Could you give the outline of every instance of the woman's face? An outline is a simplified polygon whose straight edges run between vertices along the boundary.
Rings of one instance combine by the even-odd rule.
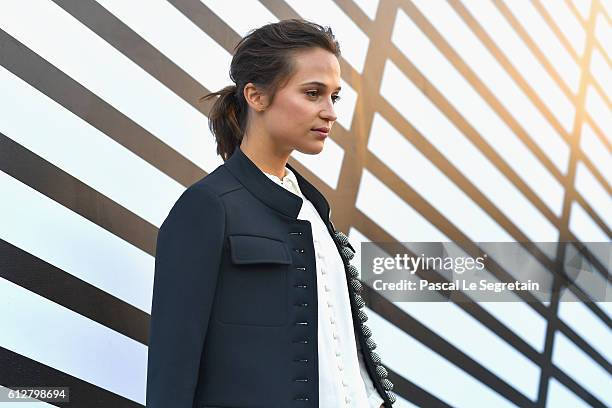
[[[312,129],[321,128],[328,128],[328,135],[337,117],[334,108],[335,101],[339,99],[340,81],[341,76],[339,63],[335,55],[328,51],[321,48],[314,48],[300,51],[294,55],[295,71],[284,86],[278,89],[272,103],[264,111],[261,118],[266,129],[274,144],[282,150],[296,150],[306,154],[316,154],[322,151],[326,138]]]

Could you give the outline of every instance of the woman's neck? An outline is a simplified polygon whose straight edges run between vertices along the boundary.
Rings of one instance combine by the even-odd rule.
[[[286,173],[285,167],[291,152],[282,152],[272,146],[268,143],[258,141],[255,144],[251,137],[245,136],[241,143],[240,148],[243,153],[262,171],[279,177],[281,180],[285,177]],[[264,140],[266,138],[259,138]]]

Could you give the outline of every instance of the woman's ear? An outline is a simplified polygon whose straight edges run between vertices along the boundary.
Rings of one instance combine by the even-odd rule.
[[[254,110],[258,112],[262,112],[266,109],[268,102],[268,98],[266,94],[261,90],[256,87],[251,81],[244,86],[243,93],[245,99],[250,107]]]

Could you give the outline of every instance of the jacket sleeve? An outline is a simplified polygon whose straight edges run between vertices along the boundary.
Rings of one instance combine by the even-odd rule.
[[[217,196],[202,186],[192,187],[185,191],[173,206],[159,230],[157,240],[148,350],[146,404],[147,408],[192,408],[197,384],[201,357],[214,295],[223,245],[225,225],[225,212],[223,204]]]

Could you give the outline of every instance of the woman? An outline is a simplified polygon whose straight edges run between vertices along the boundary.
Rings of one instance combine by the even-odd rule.
[[[243,38],[235,48],[229,75],[236,84],[204,97],[218,96],[208,119],[224,164],[187,189],[176,202],[158,233],[150,333],[147,381],[147,406],[151,408],[226,407],[348,407],[369,408],[390,407],[395,399],[392,388],[367,326],[356,268],[349,263],[355,252],[344,234],[333,229],[328,201],[287,162],[293,149],[310,155],[319,153],[336,118],[334,107],[340,87],[339,46],[330,29],[303,20],[293,19],[261,27]]]

